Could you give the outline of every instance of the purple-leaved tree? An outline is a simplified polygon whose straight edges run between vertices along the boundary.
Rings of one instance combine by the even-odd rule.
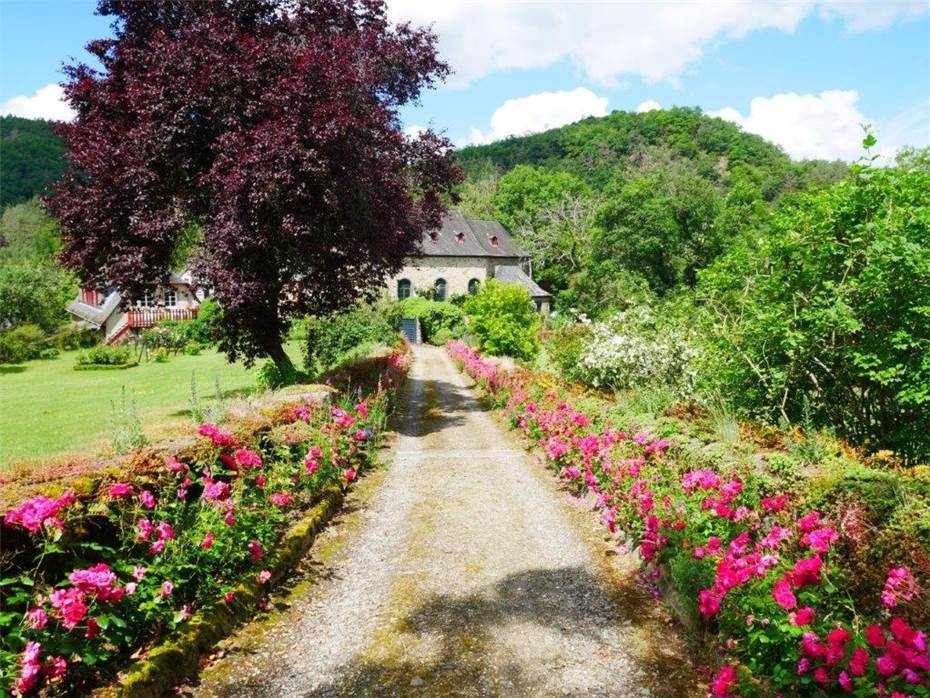
[[[115,287],[132,300],[165,279],[180,250],[192,247],[192,267],[198,280],[212,290],[223,310],[222,350],[232,359],[268,356],[284,371],[292,368],[281,344],[293,316],[331,312],[375,293],[387,275],[395,272],[416,248],[424,230],[438,225],[443,209],[441,198],[460,178],[448,141],[429,130],[410,138],[401,131],[398,109],[447,76],[450,69],[437,56],[436,37],[430,30],[387,21],[383,0],[99,0],[98,13],[114,18],[115,38],[91,42],[87,48],[104,66],[100,72],[82,64],[67,67],[66,94],[78,117],[60,130],[71,152],[71,168],[47,203],[61,221],[64,242],[62,261],[90,284]]]

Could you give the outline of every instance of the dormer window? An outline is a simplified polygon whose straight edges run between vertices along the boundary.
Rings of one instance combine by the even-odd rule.
[[[458,231],[455,233],[455,237],[456,241],[460,244],[463,244],[465,239],[465,235],[462,231]]]
[[[499,247],[500,245],[499,239],[497,235],[493,235],[489,237],[490,244],[494,247]]]
[[[438,231],[430,231],[429,234],[430,240],[434,243],[438,241],[439,235]]]

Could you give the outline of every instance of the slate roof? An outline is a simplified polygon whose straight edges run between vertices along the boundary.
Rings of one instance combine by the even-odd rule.
[[[529,255],[519,248],[508,231],[498,221],[486,221],[466,218],[460,211],[450,211],[444,216],[440,229],[427,232],[422,239],[421,256],[491,257],[498,258],[523,258]]]
[[[551,295],[541,287],[528,275],[518,266],[510,265],[500,265],[495,268],[494,277],[502,282],[522,285],[529,290],[531,297],[536,298],[551,298]]]

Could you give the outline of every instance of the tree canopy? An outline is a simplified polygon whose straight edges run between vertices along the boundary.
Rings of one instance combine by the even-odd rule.
[[[333,311],[369,295],[415,251],[424,229],[438,225],[443,209],[441,198],[458,177],[449,142],[429,130],[410,138],[401,131],[397,109],[448,75],[449,68],[438,58],[434,33],[405,24],[390,26],[381,0],[244,0],[235,3],[147,2],[99,0],[98,13],[114,18],[114,38],[91,42],[87,49],[101,61],[102,72],[81,64],[68,66],[65,91],[78,117],[61,130],[74,163],[48,204],[61,221],[64,244],[62,260],[88,283],[115,286],[132,299],[165,278],[179,245],[188,245],[193,224],[199,232],[192,260],[196,278],[211,289],[223,308],[225,334],[219,345],[232,358],[268,355],[281,364],[288,363],[280,342],[292,316]]]

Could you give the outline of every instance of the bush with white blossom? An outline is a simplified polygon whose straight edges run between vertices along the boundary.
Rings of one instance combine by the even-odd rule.
[[[581,353],[578,364],[574,372],[579,379],[594,387],[620,389],[659,386],[668,387],[687,395],[693,388],[696,375],[694,363],[697,353],[691,338],[685,330],[665,325],[652,309],[645,306],[635,306],[613,316],[609,320],[591,323],[591,338]]]

